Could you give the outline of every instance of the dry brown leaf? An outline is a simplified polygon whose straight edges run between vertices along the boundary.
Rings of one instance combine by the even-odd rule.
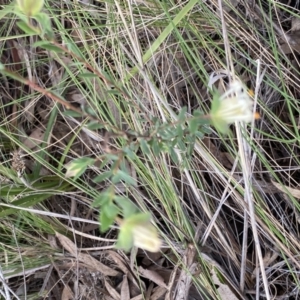
[[[61,300],[70,300],[74,299],[74,294],[68,285],[65,285],[62,293]]]
[[[114,261],[118,267],[120,269],[124,272],[123,273],[127,275],[128,271],[129,271],[127,265],[126,267],[126,263],[125,263],[123,258],[117,253],[115,251],[109,250],[105,253],[109,253],[108,254]]]
[[[119,272],[108,267],[103,264],[88,254],[79,253],[77,247],[70,239],[63,235],[57,232],[56,231],[56,236],[65,250],[66,250],[79,260],[79,261],[84,263],[87,268],[94,271],[98,271],[102,273],[107,276],[115,276],[119,275]]]
[[[130,300],[130,295],[129,288],[128,279],[126,275],[125,276],[124,274],[122,283],[121,288],[121,300]]]
[[[36,146],[42,144],[44,140],[45,129],[42,127],[38,127],[34,129],[30,135],[23,143],[27,148],[32,149],[36,147]]]
[[[144,299],[143,295],[141,294],[137,296],[130,299],[131,300],[140,300]]]
[[[288,191],[292,196],[296,198],[300,198],[300,190],[298,189],[291,188],[285,185],[280,184],[272,180],[271,179],[272,184],[279,190],[285,194],[287,194]]]
[[[215,270],[216,269],[212,268],[212,276],[211,278],[214,284],[219,286],[218,289],[217,289],[220,295],[222,300],[238,300],[238,299],[235,295],[231,290],[228,285],[221,283],[218,277],[215,272]]]
[[[163,297],[167,291],[167,289],[157,286],[159,287],[157,287],[154,289],[152,294],[150,300],[157,300],[162,298],[160,297]]]
[[[151,282],[146,292],[145,296],[145,300],[150,300],[151,295],[154,287],[154,283],[152,282]]]
[[[298,16],[295,16],[291,18],[291,32],[299,31],[300,29],[300,20]]]
[[[116,300],[114,299],[108,295],[105,295],[104,298],[104,300]]]
[[[287,38],[283,38],[282,44],[280,45],[280,49],[283,53],[287,54],[292,53],[293,50],[299,52],[300,54],[300,31],[298,30],[292,32],[291,33],[286,35]]]
[[[138,269],[139,272],[141,276],[146,278],[157,284],[157,285],[162,287],[167,288],[167,286],[163,279],[156,271],[145,269],[140,266]]]
[[[112,297],[115,300],[121,300],[120,294],[105,280],[105,286],[108,292]]]
[[[146,254],[143,259],[141,264],[144,266],[149,266],[153,264],[154,261],[155,263],[155,265],[161,266],[165,260],[165,257],[162,256],[162,252],[161,251],[159,252],[147,252],[147,256]]]
[[[130,270],[127,268],[128,264],[125,263],[123,258],[117,253],[114,251],[108,250],[107,252],[109,255],[114,261],[118,267],[118,268],[122,270],[122,272],[128,276],[128,280],[134,284],[138,289],[139,290],[140,290],[140,286],[138,282],[137,282],[135,278],[132,274]]]

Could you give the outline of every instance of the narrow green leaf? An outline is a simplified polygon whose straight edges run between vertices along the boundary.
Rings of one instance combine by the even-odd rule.
[[[130,217],[138,211],[138,209],[128,198],[120,196],[115,196],[114,201],[121,207],[123,214],[124,219],[126,219]]]
[[[136,157],[134,152],[132,150],[130,146],[126,147],[123,149],[123,151],[129,159],[133,159],[132,160]]]
[[[86,126],[87,128],[91,130],[95,130],[104,128],[103,124],[100,124],[100,123],[96,121],[93,121],[89,122]]]
[[[93,182],[98,183],[102,182],[107,179],[111,177],[113,175],[112,171],[105,171],[107,172],[103,172],[102,174],[96,176],[93,180]]]
[[[13,2],[7,5],[4,5],[2,9],[0,11],[0,20],[6,16],[8,14],[14,12],[15,8],[15,2]]]
[[[186,118],[187,107],[182,107],[180,111],[177,118],[179,121],[184,121]]]
[[[105,91],[109,94],[116,95],[120,95],[120,91],[116,89],[112,89]]]
[[[52,38],[54,34],[52,29],[51,22],[49,15],[45,13],[41,12],[37,14],[34,17],[39,24],[42,29],[43,33],[47,35],[47,38]]]
[[[88,73],[89,72],[85,73],[82,73],[78,75],[80,78],[98,78],[98,75],[95,74],[90,72]]]
[[[103,208],[102,210],[101,208],[99,220],[101,225],[100,226],[100,230],[102,233],[107,231],[109,228],[114,222],[115,221],[115,217],[112,217],[106,214],[106,213]]]
[[[39,47],[44,49],[58,53],[60,53],[65,52],[62,49],[57,46],[52,44],[52,43],[45,41],[37,41],[39,42],[35,42],[34,45],[35,47]]]
[[[161,150],[160,144],[159,143],[155,137],[151,142],[152,150],[155,156],[158,156],[160,154]]]
[[[121,181],[124,181],[126,184],[131,185],[136,185],[136,181],[127,173],[119,169],[112,179],[113,184],[114,183],[117,183]]]
[[[84,55],[83,57],[82,53],[76,44],[71,40],[65,37],[65,43],[69,51],[73,53],[78,57],[82,59],[84,59]]]
[[[104,192],[103,192],[98,196],[95,198],[92,204],[92,207],[102,207],[109,204],[112,200],[113,200],[114,194],[111,190],[112,189],[109,189]]]
[[[185,18],[197,3],[198,5],[199,1],[197,0],[191,0],[187,2],[187,4],[180,9],[179,13],[175,16],[173,20],[170,20],[169,24],[167,25],[158,37],[157,37],[143,56],[143,63],[147,63],[153,56],[159,48],[165,41],[171,34],[174,29],[179,23],[179,22]],[[136,67],[134,67],[127,76],[124,81],[127,82],[137,73],[139,69]]]
[[[62,114],[66,116],[79,117],[80,117],[82,116],[83,115],[78,112],[71,110],[65,110]]]
[[[199,124],[199,123],[197,119],[198,118],[192,118],[188,120],[188,124],[189,128],[191,134],[196,134],[194,133],[198,130]]]
[[[37,28],[33,28],[23,21],[19,21],[16,23],[19,28],[27,34],[30,35],[36,35],[40,33],[39,29]]]
[[[143,139],[141,139],[140,142],[141,149],[145,155],[149,155],[150,151],[150,149],[148,143]]]
[[[183,135],[183,132],[182,125],[178,124],[180,125],[176,126],[175,131],[178,138],[182,139]]]
[[[133,243],[132,228],[130,227],[124,226],[123,228],[122,226],[119,232],[118,239],[116,245],[117,248],[120,249],[125,250],[123,251],[127,252],[133,247]]]
[[[108,217],[113,218],[115,219],[117,215],[118,215],[120,211],[119,207],[118,207],[112,202],[110,202],[110,203],[104,206],[103,208],[105,212]]]
[[[179,161],[178,157],[175,151],[171,146],[169,149],[169,153],[171,158],[176,165],[177,163],[178,165]]]
[[[120,174],[118,173],[116,173],[111,179],[111,180],[113,184],[116,184],[122,181],[120,180],[122,179]]]

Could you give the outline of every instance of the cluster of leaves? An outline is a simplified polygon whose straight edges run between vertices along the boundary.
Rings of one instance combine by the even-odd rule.
[[[130,176],[126,166],[126,161],[134,161],[140,153],[146,156],[152,152],[156,157],[162,153],[168,153],[175,164],[182,165],[191,155],[197,138],[201,139],[208,130],[209,118],[198,111],[194,112],[192,116],[187,117],[187,111],[184,107],[176,117],[176,121],[171,124],[162,123],[159,119],[152,120],[153,128],[147,133],[141,133],[111,129],[112,134],[118,138],[123,138],[125,142],[120,151],[113,154],[107,153],[100,169],[109,164],[111,169],[102,173],[94,178],[94,182],[110,181],[110,187],[101,193],[94,201],[93,206],[101,209],[99,219],[101,226],[101,231],[107,231],[115,221],[120,225],[117,247],[128,250],[134,245],[141,247],[150,251],[158,251],[160,244],[157,231],[151,223],[151,217],[149,213],[142,213],[128,198],[115,194],[115,185],[122,183],[128,187],[136,185],[135,179]],[[19,18],[18,25],[27,35],[39,35],[42,39],[36,43],[34,47],[41,47],[48,50],[61,52],[64,48],[55,43],[51,26],[51,22],[48,15],[42,12],[44,0],[19,0],[15,4],[8,5],[2,12],[2,16],[9,13],[13,13]],[[78,179],[89,167],[94,165],[97,158],[82,157],[73,161],[66,166],[67,171],[66,176]],[[89,116],[91,120],[89,127],[94,130],[104,128],[109,133],[109,126],[103,124],[87,111],[73,111],[69,115]],[[76,51],[73,57],[81,57]],[[5,66],[1,66],[1,70],[5,73]],[[67,51],[72,53],[72,48],[68,47]],[[97,76],[97,72],[89,74]],[[14,77],[20,79],[16,73]]]
[[[168,153],[175,164],[180,164],[184,167],[184,162],[187,162],[192,154],[196,138],[203,138],[204,134],[210,132],[207,125],[208,121],[201,112],[195,111],[192,117],[187,117],[185,107],[178,114],[176,123],[168,124],[163,124],[157,119],[153,120],[154,126],[149,134],[140,134],[132,132],[123,132],[122,137],[127,136],[128,143],[122,148],[120,152],[113,154],[106,154],[99,169],[109,164],[111,165],[110,170],[104,172],[94,178],[94,183],[99,183],[108,180],[112,184],[109,188],[101,193],[94,201],[94,207],[100,207],[100,213],[99,219],[101,226],[101,230],[106,231],[121,215],[124,222],[122,222],[117,246],[123,249],[128,249],[133,245],[132,232],[137,221],[144,223],[150,218],[148,213],[142,214],[139,210],[128,198],[121,196],[115,195],[115,185],[123,182],[128,187],[136,185],[135,179],[130,176],[126,166],[126,161],[130,160],[134,161],[141,150],[143,154],[147,156],[151,151],[154,156],[158,156],[163,153]],[[87,169],[95,164],[97,158],[82,157],[74,160],[68,164],[66,176],[78,179]],[[135,137],[133,141],[128,141]],[[126,226],[123,224],[132,224]]]

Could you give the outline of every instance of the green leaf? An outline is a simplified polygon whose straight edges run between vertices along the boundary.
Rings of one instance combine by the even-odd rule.
[[[114,218],[118,215],[120,211],[119,207],[118,207],[112,202],[108,203],[110,204],[104,206],[103,208],[108,217]]]
[[[132,159],[132,160],[136,157],[134,152],[132,150],[130,146],[126,147],[123,148],[123,153],[125,153],[128,158]]]
[[[133,246],[133,240],[132,231],[132,227],[124,226],[123,228],[121,225],[121,228],[119,232],[118,239],[116,244],[116,248],[124,250],[126,252],[128,252]]]
[[[81,117],[82,115],[81,113],[71,110],[65,110],[62,114],[66,116],[77,117]]]
[[[98,75],[95,74],[90,72],[85,72],[87,73],[82,73],[78,75],[80,78],[98,78]]]
[[[109,189],[104,192],[103,192],[98,196],[95,198],[92,204],[92,207],[102,207],[113,201],[114,195],[114,190],[111,188],[109,188]]]
[[[150,149],[148,143],[143,139],[141,139],[140,142],[141,149],[145,155],[149,155],[150,151]]]
[[[176,134],[178,138],[182,139],[183,135],[183,132],[182,125],[178,125],[175,129]]]
[[[64,41],[69,51],[73,53],[78,57],[82,59],[84,59],[84,55],[83,57],[82,53],[75,43],[71,40],[65,37],[65,41]]]
[[[177,163],[178,165],[179,161],[178,157],[175,151],[171,146],[169,149],[169,153],[171,157],[171,158],[176,165]]]
[[[15,8],[15,3],[13,2],[9,4],[4,6],[5,7],[1,9],[0,12],[0,20],[4,18],[7,14],[14,12]]]
[[[188,126],[191,134],[196,134],[194,133],[198,130],[199,124],[198,119],[193,117],[194,118],[189,119],[188,122]]]
[[[159,143],[155,137],[151,142],[152,150],[154,155],[157,156],[160,154],[161,150],[161,148]]]
[[[83,111],[91,116],[97,116],[97,114],[95,110],[93,110],[95,109],[89,106],[85,106],[81,108],[83,109]]]
[[[34,20],[35,18],[38,23],[39,23],[42,30],[44,34],[46,34],[48,39],[49,38],[52,39],[54,34],[53,31],[51,24],[51,20],[48,14],[40,12],[34,16]]]
[[[194,151],[194,147],[196,139],[196,136],[194,135],[189,135],[188,137],[187,135],[188,142],[187,149],[187,153],[188,157],[190,157]]]
[[[185,152],[186,151],[186,147],[185,143],[181,140],[178,140],[177,143],[177,147],[181,150],[179,151]]]
[[[91,130],[95,130],[104,128],[103,124],[101,124],[97,121],[93,121],[89,122],[86,126],[86,128],[87,128]]]
[[[136,181],[127,173],[119,169],[115,175],[111,179],[114,184],[119,183],[117,182],[124,181],[126,184],[131,185],[135,185],[136,183]]]
[[[107,179],[111,177],[113,175],[112,171],[105,171],[107,172],[103,172],[102,174],[96,176],[93,180],[93,182],[98,183],[102,182]]]
[[[28,25],[26,22],[22,21],[19,21],[16,23],[19,28],[27,34],[30,35],[35,35],[40,34],[40,32],[38,28],[33,28],[33,27]]]
[[[65,166],[67,170],[66,174],[64,175],[68,178],[69,177],[73,177],[75,181],[77,179],[84,173],[88,166],[94,164],[95,160],[95,159],[90,158],[86,157],[81,157],[83,158],[76,159],[72,161]]]
[[[62,49],[57,46],[52,44],[51,42],[45,41],[37,41],[39,42],[35,42],[33,46],[38,47],[40,47],[44,49],[58,53],[60,53],[65,52]]]
[[[105,91],[109,94],[116,95],[120,95],[120,91],[116,89],[112,89]]]
[[[107,215],[104,209],[101,209],[99,218],[100,224],[100,230],[102,233],[107,231],[109,228],[114,222],[115,221],[115,217],[114,217]]]
[[[187,107],[183,107],[180,111],[177,118],[179,121],[185,121],[186,117]]]
[[[138,209],[128,198],[120,196],[115,196],[114,201],[121,207],[123,214],[124,219],[126,219],[130,217],[138,211]]]

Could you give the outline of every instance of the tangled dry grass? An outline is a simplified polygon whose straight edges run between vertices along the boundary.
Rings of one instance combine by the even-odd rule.
[[[1,202],[0,213],[0,290],[3,299],[273,299],[299,299],[299,289],[299,150],[299,1],[243,0],[223,1],[223,10],[235,74],[250,88],[254,89],[260,118],[253,126],[242,130],[245,147],[241,148],[234,126],[231,135],[225,137],[213,130],[197,141],[192,157],[185,167],[175,164],[169,156],[138,153],[136,161],[128,161],[128,170],[138,183],[136,187],[117,186],[118,194],[125,194],[140,207],[151,211],[160,230],[164,243],[161,253],[152,254],[134,250],[129,254],[113,249],[117,231],[115,227],[105,234],[99,232],[98,213],[91,205],[98,192],[108,187],[110,182],[95,184],[92,177],[110,169],[110,163],[92,166],[77,182],[65,177],[65,164],[77,157],[102,157],[106,150],[102,131],[85,128],[86,118],[64,114],[66,103],[83,112],[94,114],[105,122],[122,130],[151,131],[153,116],[167,123],[175,121],[170,109],[176,113],[185,105],[189,114],[198,109],[208,113],[212,100],[207,88],[210,82],[221,92],[228,82],[229,68],[225,52],[220,9],[217,1],[162,2],[158,1],[54,1],[46,1],[45,10],[51,17],[57,43],[67,48],[68,43],[75,45],[69,52],[56,52],[33,46],[40,37],[24,35],[11,15],[1,19],[1,63],[20,76],[13,78],[1,74],[0,87]],[[125,141],[117,138],[110,141],[110,147],[121,150]],[[92,69],[98,71],[102,76],[80,76]],[[254,206],[254,219],[250,215],[248,198]],[[57,103],[56,94],[64,99],[65,103]],[[255,244],[253,229],[257,232],[258,240]],[[0,1],[1,7],[7,5],[8,1]],[[259,247],[263,261],[258,260]],[[245,157],[246,168],[240,157]]]

